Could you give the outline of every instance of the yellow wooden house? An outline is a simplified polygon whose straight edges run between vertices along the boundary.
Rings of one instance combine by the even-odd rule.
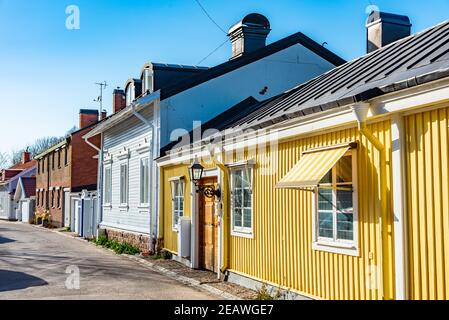
[[[166,249],[193,268],[209,269],[230,280],[256,289],[264,283],[305,297],[323,299],[449,299],[449,248],[449,22],[447,21],[415,35],[402,38],[390,44],[383,43],[381,39],[369,39],[379,45],[366,55],[334,69],[277,97],[263,102],[243,103],[228,110],[226,115],[205,124],[201,130],[203,138],[188,145],[171,145],[158,161],[161,182],[159,225],[159,235]],[[373,13],[370,17],[368,29],[400,21],[404,27],[408,21],[405,17]]]

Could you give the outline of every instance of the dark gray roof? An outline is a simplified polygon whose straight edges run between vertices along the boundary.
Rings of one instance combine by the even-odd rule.
[[[300,32],[294,34],[241,57],[228,61],[198,74],[171,86],[166,87],[161,90],[161,100],[163,100],[215,78],[242,67],[256,61],[292,46],[296,44],[300,44],[331,63],[336,66],[342,65],[346,61]]]
[[[306,115],[357,102],[371,99],[390,92],[407,88],[448,76],[449,60],[449,20],[422,32],[398,41],[378,50],[342,65],[303,84],[285,93],[276,103],[268,102],[250,114],[243,117],[234,123],[233,128],[244,127],[263,127],[289,119]]]

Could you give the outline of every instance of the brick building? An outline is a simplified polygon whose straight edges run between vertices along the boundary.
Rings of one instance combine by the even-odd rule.
[[[36,190],[36,212],[40,213],[45,212],[50,212],[52,224],[56,227],[70,226],[70,206],[65,206],[65,201],[69,199],[68,195],[86,190],[91,191],[96,191],[97,187],[97,174],[98,168],[97,151],[87,144],[85,142],[82,137],[92,129],[94,125],[98,123],[98,111],[82,109],[80,112],[79,130],[72,133],[65,138],[59,143],[48,149],[35,157],[37,161]],[[100,137],[90,140],[93,144],[100,145]],[[105,112],[102,117],[106,116]]]

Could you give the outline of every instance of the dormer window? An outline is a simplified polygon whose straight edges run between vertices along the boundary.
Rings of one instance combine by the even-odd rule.
[[[142,80],[138,79],[132,79],[128,80],[125,86],[126,102],[126,106],[130,106],[132,102],[137,99],[142,95]]]
[[[145,68],[142,76],[143,90],[144,93],[152,93],[154,89],[153,88],[153,73],[151,69]]]
[[[129,106],[135,99],[135,92],[133,83],[131,83],[127,86],[126,91],[126,106]]]

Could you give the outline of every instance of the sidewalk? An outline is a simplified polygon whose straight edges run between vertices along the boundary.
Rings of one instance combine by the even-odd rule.
[[[138,255],[133,256],[123,254],[122,257],[132,260],[153,271],[163,274],[168,277],[184,284],[200,288],[228,300],[254,300],[258,294],[254,291],[240,286],[239,285],[223,281],[217,279],[217,275],[213,272],[201,270],[194,270],[176,261],[172,260],[154,259],[150,257],[145,257]],[[75,239],[104,250],[114,251],[96,245],[88,240],[79,237],[74,233],[65,231],[65,228],[59,229],[48,229],[41,226],[32,225],[36,228],[50,232],[53,232],[63,236]]]

